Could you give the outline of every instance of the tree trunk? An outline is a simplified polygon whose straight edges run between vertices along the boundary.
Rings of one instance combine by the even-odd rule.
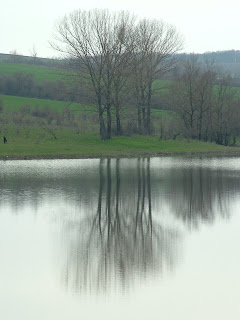
[[[152,85],[150,84],[148,88],[147,106],[147,112],[146,127],[148,135],[152,134],[151,133],[151,105],[152,89]]]
[[[199,127],[198,140],[201,140],[202,138],[202,115],[201,113],[199,120]]]
[[[149,136],[151,133],[151,109],[149,104],[147,107],[147,112],[146,125],[146,129]]]
[[[112,131],[111,124],[112,119],[111,118],[111,108],[109,104],[107,107],[107,139],[111,139],[111,135]]]
[[[99,131],[100,135],[100,139],[102,140],[106,140],[107,138],[106,126],[105,126],[103,114],[102,112],[99,112],[99,122],[100,128],[99,126],[100,132]]]
[[[142,106],[141,110],[142,112],[142,118],[144,129],[145,133],[147,128],[146,119],[146,113],[145,106]]]
[[[121,135],[122,134],[122,130],[120,117],[120,113],[118,107],[116,110],[116,133],[117,135]]]
[[[138,115],[138,131],[140,135],[142,132],[142,123],[141,112],[141,108],[139,103],[138,105],[138,113],[137,111]]]

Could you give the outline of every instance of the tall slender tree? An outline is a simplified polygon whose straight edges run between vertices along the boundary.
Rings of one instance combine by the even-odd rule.
[[[159,89],[158,85],[154,85],[154,81],[165,75],[168,72],[174,67],[177,61],[173,55],[181,49],[182,49],[183,41],[181,36],[173,26],[163,22],[164,21],[141,19],[136,26],[136,43],[134,55],[133,90],[137,102],[138,118],[138,123],[139,131],[150,134],[151,132],[151,109],[152,97]]]

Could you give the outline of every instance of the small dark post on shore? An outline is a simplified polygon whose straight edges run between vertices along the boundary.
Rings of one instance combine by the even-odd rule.
[[[7,143],[7,139],[4,135],[3,140],[4,144]]]

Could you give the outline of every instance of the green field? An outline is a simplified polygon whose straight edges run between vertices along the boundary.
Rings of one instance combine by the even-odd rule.
[[[167,93],[168,91],[169,86],[171,85],[172,81],[168,80],[158,79],[160,80],[155,80],[153,84],[153,90],[156,90],[156,93]]]
[[[69,106],[75,114],[76,113],[80,113],[83,111],[93,111],[95,110],[94,106],[89,106],[77,103],[68,102],[64,101],[60,101],[52,100],[42,99],[23,97],[12,96],[4,95],[0,95],[1,99],[2,97],[4,111],[5,110],[14,111],[20,110],[23,106],[29,105],[32,109],[36,106],[41,107],[47,106],[51,109],[56,111],[61,112],[63,111],[65,107]]]
[[[32,74],[35,80],[35,81],[39,82],[48,81],[55,82],[63,78],[64,73],[65,72],[58,69],[41,66],[38,66],[23,64],[8,63],[0,62],[0,75],[6,75],[10,76],[18,72],[22,72],[26,74]]]

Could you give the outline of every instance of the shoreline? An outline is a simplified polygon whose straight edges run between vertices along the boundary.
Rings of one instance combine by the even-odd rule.
[[[87,155],[71,154],[73,155],[68,154],[64,155],[65,154],[47,155],[49,154],[43,155],[33,155],[35,156],[27,155],[0,155],[0,161],[15,160],[48,160],[81,159],[89,159],[112,158],[139,158],[137,157],[146,158],[160,157],[193,156],[220,156],[224,157],[233,156],[240,156],[240,147],[238,151],[234,150],[220,151],[197,151],[175,152],[149,152],[151,153],[146,152],[134,153],[110,154],[95,154]]]

